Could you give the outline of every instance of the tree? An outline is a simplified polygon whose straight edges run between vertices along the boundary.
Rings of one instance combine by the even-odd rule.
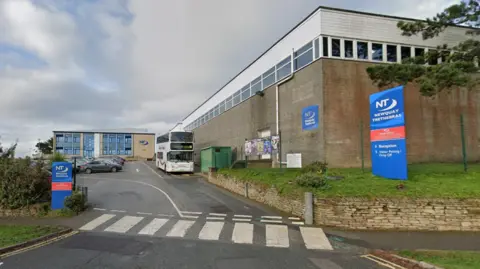
[[[400,64],[385,64],[368,67],[367,72],[371,80],[379,87],[392,86],[401,84],[403,85],[413,82],[419,85],[421,94],[425,96],[434,96],[443,91],[449,91],[455,88],[466,88],[471,90],[480,83],[480,78],[474,75],[479,71],[478,62],[480,55],[480,42],[470,38],[454,47],[449,47],[446,45],[439,46],[436,50],[431,50],[423,56],[414,58],[406,59]],[[466,36],[480,35],[480,4],[478,0],[471,0],[468,2],[463,2],[449,7],[434,17],[425,21],[408,22],[402,21],[398,22],[397,27],[402,30],[402,35],[407,36],[417,35],[421,33],[424,40],[434,38],[444,31],[447,27],[456,26],[467,26],[471,28],[466,28]],[[425,63],[442,57],[442,63],[437,65],[425,65]]]
[[[17,145],[17,143],[15,143],[11,146],[8,148],[4,147],[0,141],[0,159],[10,159],[15,157],[15,152]]]
[[[52,137],[45,141],[39,141],[35,146],[38,150],[40,152],[43,154],[47,155],[48,154],[52,154],[53,152],[53,137]]]

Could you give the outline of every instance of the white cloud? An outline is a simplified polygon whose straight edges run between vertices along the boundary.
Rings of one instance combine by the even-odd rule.
[[[47,139],[53,130],[110,127],[143,127],[155,132],[163,132],[180,120],[315,8],[320,5],[419,18],[433,15],[452,2],[451,0],[362,1],[344,0],[308,0],[300,1],[274,0],[248,0],[240,1],[206,0],[202,1],[190,0],[133,0],[68,1],[64,0],[0,0],[0,88],[0,134],[2,142],[8,144],[19,138],[19,154],[26,154],[38,139]],[[2,51],[3,44],[20,50]]]

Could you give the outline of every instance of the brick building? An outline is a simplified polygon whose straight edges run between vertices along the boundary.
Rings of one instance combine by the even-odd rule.
[[[369,65],[399,62],[404,58],[418,56],[443,44],[453,46],[467,39],[465,33],[468,29],[461,27],[450,27],[436,38],[429,40],[422,40],[421,36],[404,37],[396,25],[399,20],[409,19],[323,7],[319,7],[184,119],[183,123],[187,130],[193,130],[195,134],[195,149],[211,146],[230,146],[236,149],[236,158],[243,158],[243,146],[246,139],[276,135],[281,131],[282,160],[289,153],[301,153],[303,164],[318,160],[327,162],[333,166],[351,167],[360,166],[363,157],[367,166],[370,161],[369,121],[369,94],[379,91],[372,83],[365,70]],[[480,109],[478,102],[479,93],[459,90],[433,98],[421,97],[415,85],[408,85],[405,90],[405,108],[408,162],[461,161],[461,143],[460,114],[464,115],[469,160],[479,160]],[[302,130],[302,109],[312,105],[319,105],[319,128],[309,131]],[[442,59],[427,64],[439,64]]]

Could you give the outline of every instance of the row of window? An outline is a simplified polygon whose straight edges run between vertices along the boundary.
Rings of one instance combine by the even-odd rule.
[[[425,47],[404,45],[381,42],[376,42],[361,40],[348,39],[326,36],[321,36],[306,44],[289,56],[282,60],[233,94],[221,102],[187,126],[185,129],[190,131],[204,124],[210,120],[225,112],[270,86],[321,57],[325,57],[378,62],[385,62],[398,63],[407,58],[414,58],[420,56],[424,56],[426,52],[433,49]],[[436,59],[432,59],[426,64],[433,65],[440,63],[446,59],[443,55]]]
[[[103,153],[103,155],[132,155],[132,150],[130,149],[111,149],[105,150],[104,148]]]
[[[56,148],[56,152],[57,152],[61,154],[68,155],[80,155],[80,148]]]
[[[130,134],[103,134],[103,155],[132,155],[132,135]]]
[[[56,144],[71,143],[80,143],[80,139],[81,137],[80,133],[57,133],[56,135],[55,133]]]

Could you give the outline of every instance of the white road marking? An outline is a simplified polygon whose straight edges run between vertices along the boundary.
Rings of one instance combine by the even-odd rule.
[[[106,211],[106,209],[102,208],[93,208],[94,210],[101,211]]]
[[[266,225],[266,245],[270,247],[282,247],[286,248],[289,247],[289,243],[288,228],[286,225]]]
[[[246,222],[250,222],[251,220],[252,219],[240,218],[232,218],[233,221],[237,221],[242,222],[242,221]]]
[[[198,215],[202,214],[202,212],[198,212],[184,211],[180,211],[184,214]]]
[[[92,230],[94,229],[100,225],[106,222],[115,216],[116,215],[110,214],[104,214],[100,216],[86,224],[79,229],[82,230]]]
[[[117,212],[124,213],[127,211],[123,210],[109,210],[112,212]]]
[[[136,172],[139,172],[139,169],[137,167]]]
[[[131,216],[125,216],[104,230],[107,232],[125,233],[142,220],[143,220],[143,217]]]
[[[269,219],[282,219],[282,217],[280,216],[263,216],[260,218]]]
[[[4,264],[3,262],[0,262],[0,266]]]
[[[152,235],[156,233],[166,222],[167,224],[168,219],[156,218],[155,218],[139,232],[139,234],[146,235]]]
[[[83,178],[86,179],[106,180],[111,180],[120,181],[129,182],[137,184],[141,184],[153,188],[158,191],[164,194],[165,196],[170,202],[174,208],[177,212],[177,214],[181,217],[183,217],[183,215],[178,207],[167,193],[161,189],[155,186],[144,182],[131,180],[122,179],[112,178],[91,177],[86,177],[88,178]],[[147,167],[149,166],[145,164]]]
[[[218,213],[209,213],[209,215],[214,216],[221,216],[226,217],[227,215],[228,214]]]
[[[297,225],[304,225],[304,222],[300,221],[301,222],[292,222],[292,224]]]
[[[179,220],[174,226],[167,234],[166,236],[171,237],[183,237],[186,233],[189,228],[195,223],[195,221],[183,220]]]
[[[234,215],[234,217],[243,218],[252,218],[252,216],[250,215]]]
[[[208,217],[205,219],[210,220],[225,220],[225,218],[223,217]]]
[[[140,212],[136,212],[137,214],[144,215],[152,215],[153,213]]]
[[[307,227],[300,227],[300,231],[306,247],[308,249],[322,249],[333,250],[332,246],[331,246],[330,242],[321,228]]]
[[[302,220],[298,217],[290,217],[287,219],[292,220]]]
[[[208,240],[218,240],[224,225],[224,222],[206,222],[199,234],[199,239]]]
[[[265,223],[283,223],[282,220],[268,220],[268,219],[266,220],[262,220],[264,219],[260,220],[260,222]]]
[[[172,217],[175,215],[167,214],[158,214],[158,216],[168,217]]]
[[[253,224],[247,223],[235,223],[235,224],[232,236],[232,240],[234,243],[251,244],[253,243],[253,231],[254,227]]]
[[[159,174],[152,168],[146,164],[147,163],[142,162],[145,166],[149,168],[154,174],[161,178],[163,178],[163,176]]]

